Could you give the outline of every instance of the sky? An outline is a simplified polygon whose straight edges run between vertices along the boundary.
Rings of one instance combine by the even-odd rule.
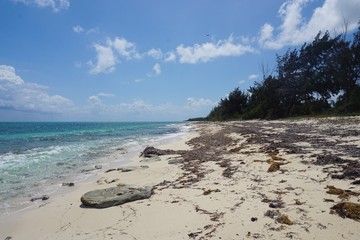
[[[328,31],[332,34],[343,33],[346,28],[349,36],[357,29],[360,18],[360,0],[172,0],[15,0],[0,0],[0,121],[181,121],[189,118],[206,116],[219,101],[237,87],[245,91],[256,82],[261,82],[263,73],[262,68],[269,74],[274,70],[276,54],[283,54],[286,50],[299,47],[305,42],[311,42],[319,31]]]

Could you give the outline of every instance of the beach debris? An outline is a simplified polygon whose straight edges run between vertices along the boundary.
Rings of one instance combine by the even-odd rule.
[[[50,197],[47,195],[43,195],[43,196],[32,198],[29,200],[32,202],[39,200],[45,201],[49,199]]]
[[[70,183],[62,183],[62,186],[65,186],[72,187],[76,185],[72,182],[68,182]]]
[[[281,164],[277,162],[272,162],[270,166],[267,171],[268,172],[276,172],[276,171],[280,170],[280,166]]]
[[[356,185],[360,185],[360,180],[356,180],[356,181],[351,182],[351,184]]]
[[[341,202],[331,207],[331,214],[336,213],[341,217],[343,218],[347,218],[345,217],[358,221],[360,221],[360,204],[356,203],[348,202]]]
[[[326,188],[327,189],[329,189],[326,193],[334,195],[339,195],[337,196],[341,199],[347,199],[351,196],[360,196],[360,193],[351,191],[352,190],[345,190],[331,186],[328,185]]]
[[[287,215],[280,215],[280,216],[276,218],[276,222],[283,224],[289,225],[293,225],[294,224],[293,221],[291,221]]]
[[[258,220],[258,218],[256,217],[251,217],[251,222],[254,222]]]
[[[348,179],[355,180],[356,178],[360,178],[360,163],[358,162],[351,162],[349,163],[341,166],[342,168],[342,174],[337,174],[330,176],[334,179]]]
[[[204,189],[203,195],[208,195],[213,192],[220,192],[220,190],[218,189],[206,189],[205,191]]]
[[[263,215],[269,217],[273,219],[276,217],[280,216],[280,212],[277,210],[269,210]]]
[[[279,200],[275,200],[273,201],[269,204],[270,209],[271,208],[283,208],[285,207],[285,203],[283,201]]]
[[[337,156],[329,154],[325,154],[323,155],[316,155],[316,160],[312,162],[315,165],[323,165],[338,164],[342,164],[350,162],[349,160],[345,160]]]
[[[324,198],[324,202],[336,202],[332,199],[330,199]]]
[[[81,203],[85,206],[96,208],[105,208],[123,204],[129,202],[144,199],[150,198],[153,192],[153,186],[137,187],[127,186],[121,185],[123,186],[119,186],[103,189],[95,190],[85,193],[81,198]]]
[[[294,199],[295,201],[295,205],[302,205],[306,202],[302,202],[298,199]]]

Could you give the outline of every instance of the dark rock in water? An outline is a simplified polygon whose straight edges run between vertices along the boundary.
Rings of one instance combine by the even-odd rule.
[[[72,182],[68,183],[62,183],[62,186],[65,186],[72,187],[76,185]]]
[[[102,169],[102,165],[95,165],[95,169]]]
[[[168,159],[168,164],[180,164],[184,162],[184,158],[182,157],[174,157],[176,158],[172,158]]]
[[[153,187],[148,186],[146,187],[140,187],[136,188],[128,186],[116,186],[118,187],[113,187],[105,189],[96,190],[85,193],[81,198],[81,202],[86,206],[96,208],[105,208],[123,204],[129,202],[135,201],[137,200],[149,198],[152,194]]]
[[[4,240],[11,240],[13,238],[11,236],[7,236]]]
[[[44,195],[40,197],[31,198],[30,201],[33,202],[39,200],[40,200],[44,201],[49,199],[50,197],[48,195]]]

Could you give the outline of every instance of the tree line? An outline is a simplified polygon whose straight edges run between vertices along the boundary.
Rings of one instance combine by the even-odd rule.
[[[266,73],[263,67],[263,78],[262,82],[257,82],[246,91],[242,91],[237,87],[225,98],[220,100],[217,106],[212,109],[206,119],[211,120],[252,119],[256,118],[265,119],[273,119],[297,116],[327,114],[339,114],[360,113],[360,21],[359,26],[351,41],[346,39],[346,33],[331,37],[329,32],[319,33],[311,43],[306,43],[299,49],[289,49],[285,54],[276,56],[276,65],[273,73]]]

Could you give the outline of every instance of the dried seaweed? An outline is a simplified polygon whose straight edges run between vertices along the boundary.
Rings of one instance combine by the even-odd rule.
[[[340,217],[345,218],[349,218],[358,221],[360,220],[360,204],[356,203],[348,202],[341,202],[331,207],[332,213],[337,213]]]

